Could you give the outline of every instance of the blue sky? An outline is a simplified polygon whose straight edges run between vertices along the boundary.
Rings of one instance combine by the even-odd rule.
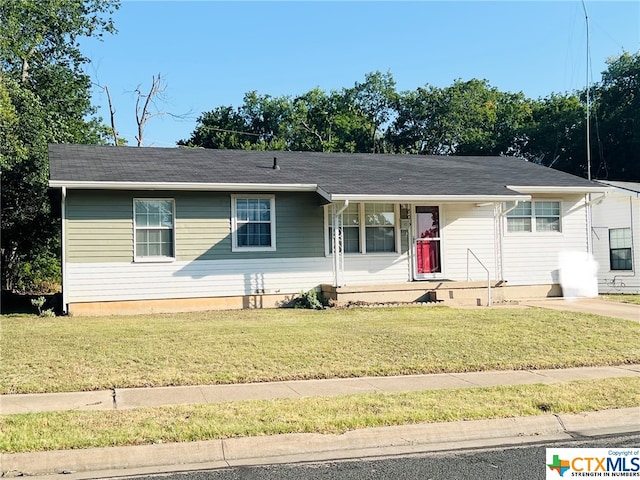
[[[584,9],[580,0],[527,1],[353,1],[257,1],[124,1],[114,18],[118,34],[104,37],[104,41],[86,40],[82,44],[83,53],[92,60],[85,69],[95,82],[109,87],[116,112],[116,128],[129,145],[136,145],[135,98],[133,92],[139,84],[142,91],[148,90],[153,75],[160,73],[166,80],[165,100],[158,104],[159,109],[176,114],[192,113],[182,120],[166,116],[150,119],[145,130],[145,146],[172,147],[178,139],[188,139],[200,114],[222,105],[240,106],[245,93],[252,90],[273,96],[302,94],[317,86],[326,91],[352,86],[371,71],[392,72],[400,92],[428,84],[444,88],[457,79],[483,78],[502,91],[521,92],[534,99],[556,92],[569,92],[585,87],[587,40]],[[607,58],[624,52],[640,52],[640,0],[614,1],[585,1],[589,19],[592,81],[599,81]],[[102,90],[95,88],[94,102],[106,123],[108,119],[107,99]]]

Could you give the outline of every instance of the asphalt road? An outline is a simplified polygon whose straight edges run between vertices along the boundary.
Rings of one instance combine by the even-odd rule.
[[[593,439],[530,446],[416,455],[409,456],[307,464],[295,464],[234,468],[147,477],[134,477],[138,480],[298,480],[368,480],[372,479],[407,480],[477,480],[481,479],[502,480],[544,480],[546,474],[545,448],[550,447],[588,448],[609,447],[640,447],[640,433],[630,435],[597,437]]]

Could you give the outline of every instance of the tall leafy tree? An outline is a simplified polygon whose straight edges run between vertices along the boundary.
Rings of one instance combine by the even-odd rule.
[[[373,153],[385,151],[380,141],[384,136],[381,130],[387,128],[395,115],[395,108],[397,93],[395,88],[396,82],[390,72],[384,73],[377,71],[365,75],[365,82],[356,82],[354,87],[345,91],[346,97],[351,105],[363,118],[364,127],[369,130],[368,142],[370,147],[363,145],[358,151],[364,151],[368,150]]]
[[[626,52],[607,61],[608,68],[602,73],[602,80],[595,90],[595,118],[592,122],[592,144],[594,148],[592,155],[592,171],[595,178],[640,182],[640,52],[632,54]]]
[[[577,94],[552,94],[547,97],[532,102],[532,119],[523,130],[525,139],[521,149],[521,155],[530,161],[574,174],[586,177],[587,173],[585,142],[585,106]]]
[[[95,113],[91,103],[90,79],[82,71],[82,65],[88,61],[81,53],[78,42],[81,37],[98,36],[115,31],[110,16],[119,5],[117,0],[43,0],[36,2],[28,0],[4,0],[0,5],[0,115],[1,136],[6,140],[0,142],[2,222],[2,279],[4,287],[25,290],[43,289],[45,283],[55,281],[59,243],[59,223],[52,218],[47,186],[48,171],[47,144],[60,142],[97,143],[102,141],[104,130],[96,119],[87,120]]]
[[[443,88],[428,86],[400,94],[397,104],[397,118],[388,133],[389,141],[397,152],[451,155],[497,155],[506,154],[513,155],[519,151],[519,145],[522,141],[522,129],[530,119],[531,109],[529,102],[522,93],[505,93],[489,85],[486,80],[473,79],[469,81],[456,80],[451,86]]]

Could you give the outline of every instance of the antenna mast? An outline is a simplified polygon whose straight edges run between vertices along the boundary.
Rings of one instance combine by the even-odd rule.
[[[586,26],[587,47],[586,52],[587,59],[586,64],[586,148],[587,168],[588,180],[591,180],[591,160],[590,137],[590,83],[589,79],[590,65],[590,45],[589,24],[589,20],[585,2],[585,0],[582,0],[582,4],[585,16]]]

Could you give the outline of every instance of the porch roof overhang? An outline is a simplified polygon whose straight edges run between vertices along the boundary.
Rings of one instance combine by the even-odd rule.
[[[486,203],[514,201],[527,201],[531,199],[530,195],[513,193],[512,195],[388,195],[354,194],[329,194],[326,198],[331,202],[349,201],[358,202],[380,202],[403,203]]]
[[[507,185],[508,189],[524,194],[577,194],[600,193],[604,193],[613,191],[613,188],[604,186],[529,186],[523,186]]]

